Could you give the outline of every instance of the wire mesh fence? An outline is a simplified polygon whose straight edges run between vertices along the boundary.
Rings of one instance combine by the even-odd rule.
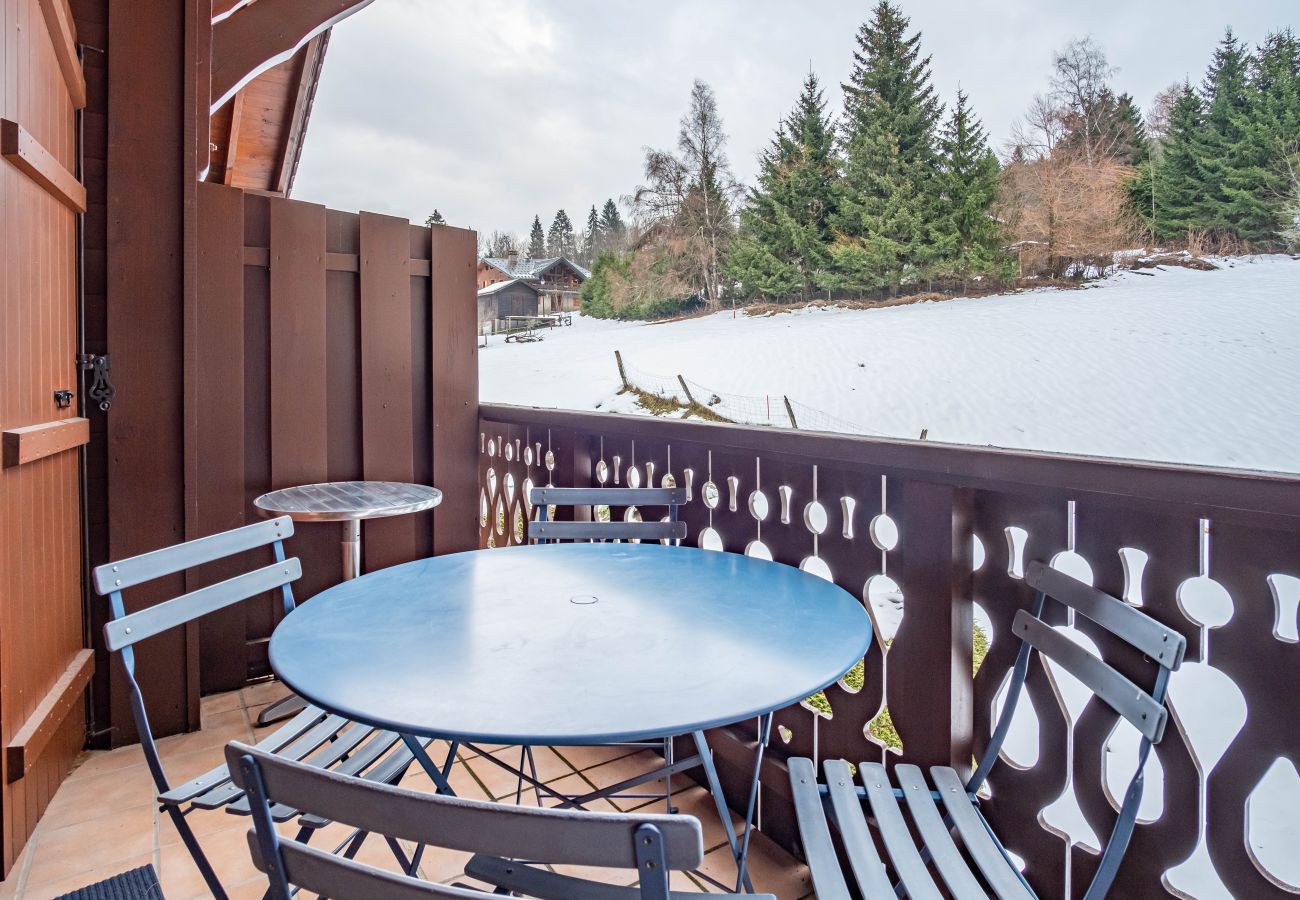
[[[615,355],[623,385],[642,395],[648,395],[660,401],[663,412],[676,411],[679,407],[685,415],[737,424],[852,434],[880,434],[850,421],[842,419],[784,395],[747,395],[721,391],[680,375],[666,375],[647,371],[629,363],[617,350]]]

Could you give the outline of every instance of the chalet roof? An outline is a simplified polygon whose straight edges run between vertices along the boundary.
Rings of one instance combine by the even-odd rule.
[[[534,279],[513,278],[509,280],[495,283],[485,288],[481,289],[477,292],[479,297],[493,295],[515,285],[520,285],[536,293],[539,288],[533,283]]]
[[[591,272],[566,257],[557,257],[541,259],[518,258],[513,266],[506,257],[481,257],[482,262],[497,269],[513,279],[536,280],[560,263],[564,263],[579,275],[585,281],[591,277]]]

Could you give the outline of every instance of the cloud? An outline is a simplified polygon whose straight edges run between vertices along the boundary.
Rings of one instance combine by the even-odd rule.
[[[421,221],[437,206],[452,224],[525,233],[535,213],[547,223],[559,207],[580,224],[590,206],[631,192],[639,180],[644,146],[671,147],[694,77],[712,84],[729,133],[731,161],[741,180],[752,180],[756,159],[780,117],[788,112],[810,67],[820,76],[834,110],[851,66],[855,32],[874,4],[821,0],[666,0],[651,4],[612,0],[380,0],[334,28],[293,195],[343,209],[370,209]],[[1249,4],[1193,0],[1079,0],[1057,5],[1028,0],[904,0],[904,8],[932,60],[934,85],[946,102],[962,86],[999,146],[1035,92],[1045,90],[1053,51],[1074,37],[1092,34],[1120,69],[1115,83],[1145,105],[1160,88],[1185,77],[1198,81],[1226,24],[1251,44],[1300,18],[1295,0],[1254,0]]]

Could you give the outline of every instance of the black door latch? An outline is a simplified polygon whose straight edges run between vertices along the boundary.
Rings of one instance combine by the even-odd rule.
[[[116,392],[114,387],[109,379],[110,357],[106,354],[79,354],[77,358],[78,366],[83,370],[93,373],[90,387],[86,390],[86,395],[90,400],[97,402],[101,411],[108,411]]]

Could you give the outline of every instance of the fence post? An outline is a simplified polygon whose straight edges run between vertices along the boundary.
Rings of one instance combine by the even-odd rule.
[[[631,386],[628,380],[621,355],[620,350],[615,350],[614,353],[622,384],[624,390],[630,390]]]
[[[902,575],[896,575],[904,595],[905,613],[889,656],[888,702],[904,745],[904,760],[921,766],[948,765],[965,774],[970,771],[973,740],[973,723],[971,522],[974,498],[969,489],[909,480],[901,483],[901,504],[895,507],[901,533],[907,536],[902,544]]]
[[[788,397],[783,395],[783,399],[786,411],[790,421],[792,429],[798,430],[796,418],[790,401]]]
[[[682,375],[678,374],[677,378],[691,406],[699,406],[699,404],[692,395]]]

